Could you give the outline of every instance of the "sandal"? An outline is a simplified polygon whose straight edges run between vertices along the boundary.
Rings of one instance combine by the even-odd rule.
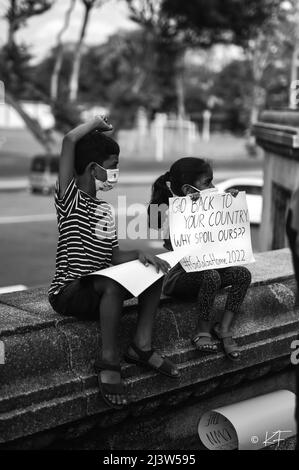
[[[234,340],[231,333],[228,332],[224,334],[221,334],[217,327],[218,323],[214,325],[213,331],[214,335],[221,341],[223,348],[224,351],[227,357],[233,361],[238,361],[240,358],[240,351],[238,347],[236,342]]]
[[[162,355],[163,360],[162,364],[158,367],[150,363],[151,358],[156,351],[152,349],[148,351],[144,351],[140,349],[133,343],[131,343],[130,346],[138,357],[133,357],[127,352],[124,356],[125,360],[129,363],[137,364],[138,365],[146,366],[151,369],[155,370],[162,374],[172,378],[179,378],[179,372],[174,368],[174,364],[170,360],[166,358]],[[172,372],[176,371],[176,373]]]
[[[120,365],[113,365],[103,361],[98,361],[95,365],[95,370],[97,374],[99,387],[102,397],[106,404],[110,407],[116,409],[122,409],[129,403],[119,404],[115,403],[110,400],[108,396],[111,395],[118,395],[122,396],[126,399],[126,392],[124,384],[122,382],[116,383],[110,383],[102,382],[100,372],[105,370],[110,371],[116,371],[120,373],[121,369]]]
[[[192,343],[195,345],[196,349],[203,352],[214,353],[218,352],[218,349],[217,344],[213,343],[212,341],[204,343],[199,343],[198,340],[202,338],[207,338],[212,339],[212,335],[210,333],[206,332],[198,332],[196,336],[192,338]]]

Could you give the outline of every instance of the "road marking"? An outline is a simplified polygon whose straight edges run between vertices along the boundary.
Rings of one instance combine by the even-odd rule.
[[[1,287],[0,288],[0,294],[2,294],[14,292],[27,290],[27,287],[24,285],[11,285],[13,286]]]
[[[0,217],[0,224],[6,224],[23,223],[36,222],[49,221],[56,220],[57,218],[56,214],[52,213],[47,214],[26,215],[16,216],[12,216]],[[115,216],[117,217],[123,215],[128,215],[126,216],[131,217],[133,216],[127,214],[127,208],[120,208],[119,210],[115,211]]]
[[[0,217],[0,224],[4,224],[23,223],[34,222],[47,221],[56,220],[56,214],[52,213],[48,214],[27,215],[21,216],[14,216]]]

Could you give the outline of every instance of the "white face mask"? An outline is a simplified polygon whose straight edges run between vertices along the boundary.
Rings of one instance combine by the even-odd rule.
[[[192,188],[192,190],[193,188],[195,192],[202,192],[200,190],[192,185],[188,184],[188,186]]]
[[[175,198],[177,195],[172,191],[171,187],[171,183],[168,181],[166,181],[166,184],[169,190]],[[196,191],[194,192],[201,192],[198,189],[193,186],[189,184],[187,185],[191,187]]]
[[[119,169],[106,169],[101,166],[102,165],[96,164],[107,173],[107,177],[106,181],[103,181],[96,178],[95,179],[96,192],[101,191],[108,191],[114,188],[118,181],[119,173]]]

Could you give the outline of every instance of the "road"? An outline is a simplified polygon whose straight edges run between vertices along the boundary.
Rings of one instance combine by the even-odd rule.
[[[56,218],[52,196],[32,195],[26,191],[17,192],[1,192],[0,203],[0,287],[22,284],[28,287],[48,285],[55,271],[55,258],[57,235]],[[134,209],[131,204],[141,204],[146,207],[150,197],[150,181],[153,181],[155,174],[142,185],[136,181],[132,184],[120,184],[115,190],[105,194],[105,199],[113,204],[117,208],[117,197],[121,197],[123,202],[126,196],[126,207],[131,206],[130,211],[131,216],[127,218],[127,224],[133,219]],[[156,253],[161,252],[162,242],[157,240],[126,239],[120,239],[120,247],[124,249],[146,249]],[[215,172],[214,182],[218,182],[228,177],[241,176],[261,176],[261,170],[252,170],[244,172],[225,171]],[[258,228],[252,228],[252,239],[254,251],[258,251]],[[135,207],[137,213],[142,206]],[[124,214],[124,208],[119,211]]]

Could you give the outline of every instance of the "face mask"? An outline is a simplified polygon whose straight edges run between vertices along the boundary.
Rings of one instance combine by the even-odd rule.
[[[114,188],[118,181],[119,171],[119,169],[106,169],[101,166],[101,165],[97,164],[99,167],[103,169],[106,173],[107,177],[106,181],[102,181],[96,178],[95,177],[96,192],[100,191],[108,191]]]
[[[205,190],[200,190],[197,188],[189,184],[188,186],[192,188],[197,192],[203,193],[204,191],[205,195],[207,193],[213,192],[211,193],[215,192],[218,192],[217,188],[213,187],[204,189]]]
[[[168,181],[167,180],[166,184],[169,190],[175,198],[177,195],[172,191],[170,182]],[[195,190],[196,192],[200,192],[200,190],[199,190],[193,186],[189,184],[187,185],[189,186]]]
[[[189,184],[187,185],[196,191],[194,192],[201,192],[199,189]]]
[[[217,188],[208,188],[204,190],[200,190],[192,185],[188,184],[188,186],[192,188],[196,192],[202,193],[203,192],[218,192]],[[177,195],[172,191],[171,186],[169,180],[168,182],[167,180],[166,184],[169,190],[175,198]]]

